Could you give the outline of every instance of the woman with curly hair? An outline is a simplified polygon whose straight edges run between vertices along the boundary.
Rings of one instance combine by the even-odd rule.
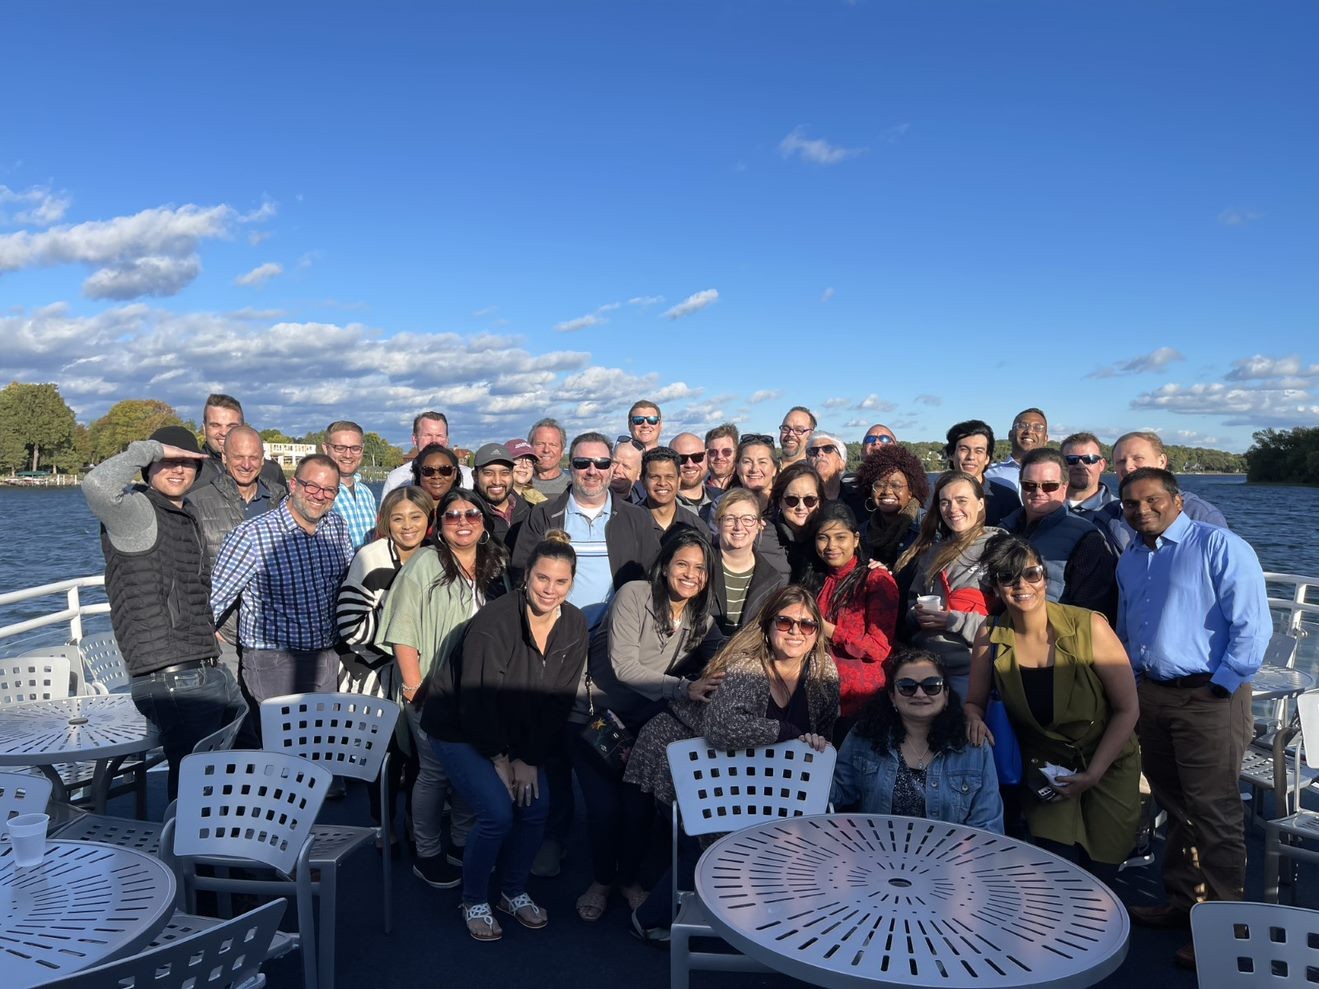
[[[871,700],[840,748],[830,800],[838,809],[929,818],[1003,833],[1003,807],[990,746],[968,744],[960,697],[949,689],[942,662],[935,654],[919,650],[899,649],[886,660],[887,688]]]
[[[861,533],[869,556],[892,570],[904,550],[916,540],[930,490],[926,473],[918,458],[902,445],[889,444],[863,459],[854,482],[858,496],[864,496],[864,506],[869,516],[862,522]]]

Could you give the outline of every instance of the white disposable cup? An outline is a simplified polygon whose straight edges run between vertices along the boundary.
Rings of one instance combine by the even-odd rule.
[[[942,610],[943,605],[941,596],[936,594],[918,596],[916,600],[917,608],[925,611],[936,612]]]
[[[49,819],[47,813],[19,815],[9,819],[7,823],[13,849],[15,865],[19,867],[29,867],[41,864],[44,856]]]

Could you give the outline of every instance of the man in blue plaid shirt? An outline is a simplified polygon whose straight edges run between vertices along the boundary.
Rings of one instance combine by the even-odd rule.
[[[278,509],[241,523],[229,534],[219,552],[213,570],[211,605],[217,627],[231,608],[238,604],[238,633],[243,652],[242,680],[250,697],[256,702],[290,693],[335,691],[339,664],[334,616],[337,592],[354,553],[345,520],[330,510],[339,494],[340,473],[334,460],[316,453],[301,460],[290,483],[290,495]]]

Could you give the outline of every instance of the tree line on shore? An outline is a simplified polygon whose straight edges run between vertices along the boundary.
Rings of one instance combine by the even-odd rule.
[[[141,438],[166,425],[181,425],[202,436],[195,421],[182,418],[171,405],[156,399],[125,399],[114,404],[103,416],[88,425],[77,422],[74,412],[63,400],[56,384],[12,383],[0,391],[0,472],[14,473],[21,471],[76,473],[125,449],[130,441]],[[1177,473],[1236,473],[1249,472],[1249,480],[1319,483],[1319,428],[1256,432],[1255,444],[1246,455],[1198,447],[1165,445],[1170,469]],[[364,469],[387,470],[403,462],[407,452],[372,431],[364,435]],[[933,473],[944,469],[943,443],[911,440],[905,444]],[[293,437],[275,427],[259,430],[266,443],[321,443],[324,432],[316,431]],[[861,443],[847,443],[849,466],[856,467],[862,455]],[[997,441],[993,459],[1007,458],[1011,447],[1005,439]],[[1112,447],[1103,443],[1103,454],[1111,460]]]

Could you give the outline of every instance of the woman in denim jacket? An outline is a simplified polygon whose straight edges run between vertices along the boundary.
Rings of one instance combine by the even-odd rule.
[[[944,668],[938,656],[922,650],[899,649],[885,661],[886,689],[870,701],[839,750],[831,798],[838,809],[856,809],[862,812],[922,817],[1003,833],[1003,809],[990,747],[967,744],[960,697],[947,688]]]

